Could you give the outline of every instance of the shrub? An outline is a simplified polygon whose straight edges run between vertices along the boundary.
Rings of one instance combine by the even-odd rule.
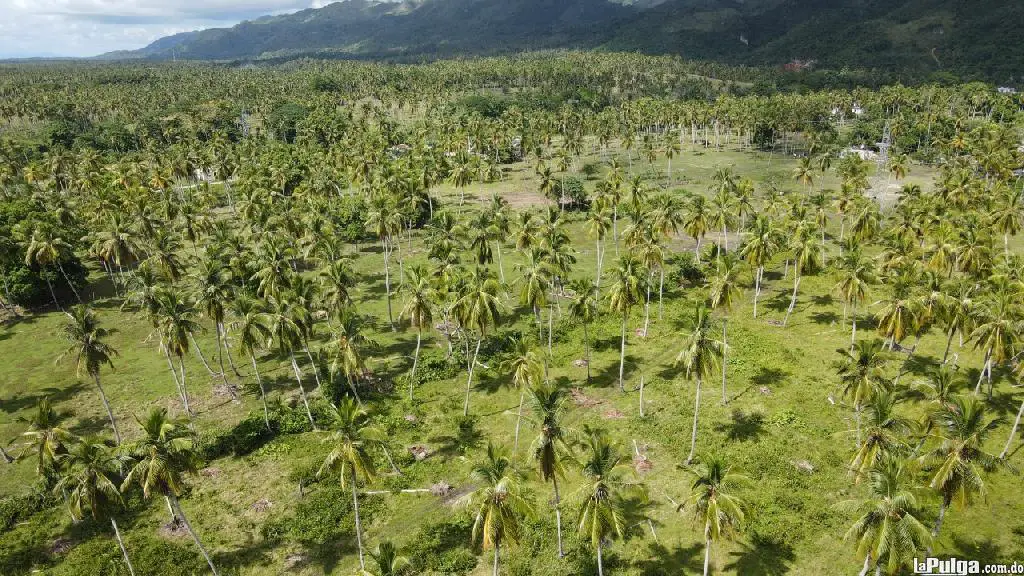
[[[268,522],[262,529],[263,537],[270,540],[283,538],[310,546],[332,544],[342,539],[354,538],[355,525],[350,489],[343,489],[335,482],[323,481],[317,490],[307,495],[297,506],[292,516],[276,521]],[[385,509],[385,502],[379,497],[362,497],[360,501],[360,513],[362,522],[367,525],[378,514]]]
[[[460,575],[467,574],[476,567],[477,559],[470,547],[470,540],[472,529],[472,520],[466,516],[457,519],[436,523],[423,527],[405,550],[405,555],[411,560],[413,572],[433,572],[448,575]]]
[[[674,259],[675,269],[672,273],[672,277],[680,284],[700,285],[705,281],[705,271],[702,265],[697,262],[692,252],[684,252],[676,255]]]

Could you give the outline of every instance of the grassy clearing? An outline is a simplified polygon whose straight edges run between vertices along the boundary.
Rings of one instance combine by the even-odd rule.
[[[741,493],[753,509],[744,539],[718,544],[711,557],[716,574],[855,574],[857,569],[851,544],[841,541],[852,518],[834,509],[835,503],[864,494],[864,486],[854,486],[845,466],[853,455],[852,412],[828,400],[836,386],[834,350],[849,344],[849,326],[841,325],[842,305],[830,295],[835,280],[825,274],[805,278],[795,313],[786,329],[772,324],[783,317],[793,285],[780,256],[767,272],[759,319],[752,319],[752,276],[746,272],[743,302],[729,317],[728,406],[722,406],[717,380],[705,384],[697,452],[724,454],[753,479],[753,487]],[[627,451],[640,450],[652,464],[642,475],[652,495],[646,511],[653,523],[633,527],[631,540],[613,544],[605,557],[609,574],[681,574],[700,572],[704,541],[686,513],[676,513],[674,504],[688,494],[687,476],[675,468],[687,455],[695,389],[673,365],[683,335],[688,331],[694,303],[706,297],[704,289],[667,283],[663,318],[659,318],[656,297],[651,307],[651,329],[644,339],[632,331],[643,324],[643,306],[632,311],[626,364],[627,394],[617,391],[619,320],[605,314],[593,327],[593,381],[585,384],[586,369],[573,364],[584,355],[582,327],[557,314],[551,378],[566,386],[579,387],[587,402],[572,409],[568,424],[605,426]],[[296,574],[350,574],[358,567],[352,542],[344,538],[311,543],[266,538],[265,527],[288,518],[303,501],[326,486],[307,487],[303,497],[292,473],[318,465],[327,451],[316,433],[281,436],[244,455],[217,458],[195,479],[183,505],[226,573],[251,575]],[[369,490],[425,488],[443,481],[464,493],[471,462],[490,440],[511,447],[519,396],[494,358],[484,358],[470,401],[476,425],[458,431],[465,372],[420,386],[411,405],[403,388],[374,396],[371,409],[387,429],[405,476],[383,475]],[[44,395],[72,414],[73,430],[80,434],[106,432],[106,418],[91,382],[76,380],[72,365],[53,364],[63,347],[57,335],[62,316],[43,311],[4,326],[0,340],[0,441],[16,438],[25,427],[19,422]],[[113,299],[96,302],[103,325],[114,330],[109,342],[120,352],[115,371],[103,370],[104,387],[128,438],[137,432],[130,419],[157,405],[181,413],[168,370],[143,316],[120,310]],[[1019,478],[1006,471],[989,475],[987,500],[950,511],[937,552],[989,562],[1007,562],[1024,557],[1024,507]],[[548,486],[540,483],[525,457],[536,428],[526,422],[518,456],[529,476],[540,514],[532,537],[509,555],[505,574],[568,574],[592,571],[589,550],[573,536],[571,513],[567,517],[569,559],[556,562]],[[733,150],[689,151],[673,161],[673,182],[666,182],[664,159],[653,166],[633,158],[634,170],[668,186],[704,190],[717,166],[733,166],[739,175],[792,188],[793,159]],[[378,319],[370,334],[379,346],[370,353],[370,368],[386,381],[409,370],[416,334],[387,329],[381,254],[364,246],[354,263],[362,281],[354,296],[359,312]],[[456,503],[427,494],[372,495],[378,509],[366,527],[369,547],[386,538],[406,547],[417,540],[423,527],[466,514]],[[187,360],[190,387],[198,413],[197,427],[205,437],[229,430],[259,405],[247,362],[239,361],[247,393],[239,405],[213,391],[217,383],[194,357]],[[105,533],[79,535],[60,508],[40,514],[1,537],[8,543],[30,531],[51,541],[70,535],[75,544],[109,537]],[[503,183],[470,186],[466,198],[483,201],[494,191],[523,206],[538,202],[530,165],[514,165]],[[153,501],[124,516],[129,547],[135,537],[157,534],[168,513],[162,502]],[[267,355],[259,366],[274,400],[294,402],[298,393],[286,364]],[[941,358],[944,336],[933,332],[923,339],[904,379],[918,379]],[[593,246],[576,215],[568,229],[578,251],[577,276],[591,276],[596,265]],[[34,477],[30,461],[2,467],[0,495],[22,494]],[[1000,375],[992,405],[997,415],[1011,421],[1023,393]],[[531,315],[509,300],[510,316],[498,333],[535,332]],[[977,350],[958,350],[963,382],[976,378],[982,359]],[[424,339],[424,356],[444,356],[444,338],[434,332]],[[426,260],[422,234],[414,234],[412,254],[405,252],[406,265]],[[435,454],[415,463],[405,452],[412,445],[427,445]],[[204,352],[212,360],[215,348],[212,328],[197,337]],[[509,282],[519,255],[506,248],[503,265]],[[997,453],[1010,429],[1005,421],[990,446]],[[439,192],[449,206],[457,202],[458,191],[444,185]],[[927,186],[932,173],[916,166],[912,180]],[[692,249],[691,240],[679,237],[669,244],[674,252]],[[639,418],[639,381],[644,378],[645,418]],[[931,515],[939,505],[933,495],[920,495]],[[865,311],[859,333],[868,338],[872,326]],[[903,407],[909,414],[921,413],[923,401]],[[574,473],[563,481],[567,493],[578,483]],[[471,574],[490,573],[486,557]],[[895,373],[903,357],[895,354],[888,367]],[[51,555],[41,550],[41,564]]]

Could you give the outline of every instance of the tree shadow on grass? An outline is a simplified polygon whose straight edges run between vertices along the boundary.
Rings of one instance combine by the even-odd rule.
[[[835,299],[832,295],[828,294],[818,295],[811,296],[811,300],[814,305],[823,307],[827,306],[831,306],[835,304]]]
[[[841,317],[836,312],[830,311],[814,312],[809,317],[814,323],[825,325],[832,325],[838,323]]]
[[[982,564],[989,564],[1005,562],[1009,560],[1005,552],[1000,545],[996,543],[990,538],[973,538],[957,534],[953,536],[953,545],[956,551],[956,556],[959,557],[978,561]]]
[[[618,386],[619,376],[619,362],[617,360],[613,363],[609,364],[602,369],[592,371],[590,386],[598,388],[609,388]],[[635,373],[639,367],[639,359],[635,356],[628,354],[629,349],[627,345],[627,354],[624,361],[623,368],[623,381],[627,391],[630,390],[629,384]]]
[[[20,394],[8,399],[4,399],[0,400],[0,410],[10,414],[35,407],[43,398],[49,398],[52,403],[56,404],[71,400],[86,388],[85,384],[79,381],[75,381],[77,382],[61,388],[53,387],[44,388],[37,393],[24,395]]]
[[[724,570],[747,576],[779,576],[788,573],[790,565],[796,558],[792,547],[785,543],[774,542],[766,539],[754,537],[750,543],[741,543],[742,550],[730,553],[732,562],[724,566]]]
[[[757,413],[746,413],[738,409],[733,409],[730,422],[726,423],[719,423],[714,427],[717,432],[725,433],[728,439],[732,441],[757,441],[764,432],[764,424],[765,420],[763,414]]]
[[[431,437],[428,441],[437,446],[437,453],[446,457],[450,457],[464,454],[470,450],[480,447],[483,443],[485,435],[477,426],[475,417],[459,417],[454,420],[454,433],[449,435],[440,435]]]
[[[697,544],[687,547],[669,549],[661,543],[652,542],[648,545],[649,557],[638,562],[639,573],[644,576],[662,576],[668,574],[681,574],[700,573],[702,569],[702,563],[703,545]]]
[[[78,419],[71,428],[71,432],[80,437],[102,434],[110,432],[110,421],[105,417],[91,416]]]

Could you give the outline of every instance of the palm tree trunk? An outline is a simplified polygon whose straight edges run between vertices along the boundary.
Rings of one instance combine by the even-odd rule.
[[[130,576],[135,576],[135,572],[124,544],[117,524],[115,519],[111,516],[111,522],[115,535],[115,536],[123,555],[130,574]]]
[[[552,325],[553,308],[549,303],[548,322],[547,344],[548,352],[548,357],[551,357],[552,353],[552,332],[553,334]]]
[[[851,351],[856,341],[857,321],[857,301],[855,297],[852,304],[851,317],[852,326],[851,339]]]
[[[354,469],[350,468],[350,479],[352,487],[354,517],[355,521],[355,528],[357,543],[359,559],[361,570],[365,572],[365,565],[362,540],[361,531],[361,520],[359,511],[358,494],[357,481]]]
[[[1016,416],[1010,435],[1004,448],[1000,455],[1000,459],[1004,459],[1007,455],[1009,451],[1013,441],[1016,436],[1021,420],[1024,415],[1024,402],[1022,402],[1021,406]]]
[[[948,359],[948,355],[951,347],[951,343],[956,331],[954,327],[949,330],[947,341],[945,348],[943,357],[942,364],[946,364]]]
[[[691,463],[695,455],[695,449],[697,436],[698,420],[700,403],[702,379],[698,377],[696,383],[695,404],[694,415],[691,438],[691,445],[689,454],[686,461],[687,464]]]
[[[177,520],[177,514],[172,504],[169,496],[165,495],[165,502],[169,511],[172,523]]]
[[[649,326],[649,318],[651,294],[651,274],[649,271],[648,275],[648,279],[646,289],[646,297],[644,311],[644,329],[643,333],[645,339],[646,338]]]
[[[521,390],[520,400],[518,409],[517,420],[515,429],[514,440],[514,454],[518,451],[519,438],[522,415],[522,411],[525,397],[525,390]]]
[[[464,416],[468,416],[469,405],[471,388],[472,388],[472,379],[479,351],[482,341],[482,337],[480,337],[477,342],[475,352],[471,363],[468,370],[468,374],[466,392],[464,406]]]
[[[306,410],[308,418],[314,431],[318,429],[312,416],[305,390],[302,382],[300,370],[293,354],[289,354],[292,367],[300,390],[300,394]]]
[[[711,538],[706,539],[705,552],[703,571],[704,576],[708,576],[709,572],[710,557],[711,547]]]
[[[645,379],[642,373],[640,377],[639,392],[639,415],[642,419],[644,416],[644,397]]]
[[[389,261],[390,255],[385,241],[382,239],[382,245],[384,253],[385,283],[387,308],[389,321],[392,331],[396,331],[396,328],[393,317],[391,299],[390,280]]]
[[[56,264],[64,279],[68,286],[71,290],[79,303],[83,303],[81,297],[79,293],[70,280],[68,276],[59,261],[57,261]]]
[[[620,363],[619,372],[619,377],[618,381],[620,392],[624,392],[624,362],[626,343],[626,326],[627,316],[624,311],[623,315],[621,327]]]
[[[319,373],[318,365],[312,356],[308,344],[307,340],[304,346],[304,350],[311,364],[311,370],[314,375],[315,381],[319,390],[321,384],[318,373]]]
[[[220,371],[220,376],[225,387],[226,387],[233,401],[238,401],[238,397],[233,388],[226,379],[226,371],[224,365],[223,356],[221,323],[216,321],[215,328],[216,332],[217,354]]]
[[[499,572],[499,560],[500,540],[496,540],[495,543],[493,562],[492,576],[498,576]]]
[[[986,371],[990,369],[991,357],[992,349],[990,346],[986,351],[985,358],[974,393],[975,395],[979,395],[980,393],[982,383],[985,377]]]
[[[213,371],[206,359],[199,346],[192,332],[189,332],[188,335],[201,361],[204,366],[208,371],[211,376],[215,376],[218,374]]]
[[[560,510],[560,495],[558,485],[557,476],[553,474],[552,478],[554,490],[554,502],[556,518],[557,541],[558,545],[558,554],[559,558],[564,557],[562,538],[561,513]]]
[[[108,415],[115,437],[116,442],[119,446],[121,443],[121,436],[117,427],[115,418],[112,412],[109,402],[101,385],[100,380],[99,373],[98,371],[93,374],[93,378],[104,406]]]
[[[784,318],[783,325],[784,329],[788,323],[788,319],[793,311],[794,311],[797,299],[798,290],[801,280],[801,275],[798,268],[795,273],[795,282],[790,304]]]
[[[871,557],[870,552],[866,557],[861,571],[858,576],[866,576],[870,568]]]
[[[723,315],[723,342],[722,365],[722,404],[724,405],[728,404],[727,385],[727,325],[728,317]]]
[[[194,417],[192,410],[189,403],[186,382],[186,373],[183,361],[183,356],[178,356],[179,360],[179,367],[181,374],[181,388],[182,398],[185,406],[186,412],[189,415],[190,419]]]
[[[500,279],[503,284],[505,283],[505,277],[502,260],[501,244],[501,240],[495,241],[497,257],[499,269]]]
[[[589,384],[591,380],[591,350],[589,340],[589,332],[588,323],[584,321],[583,325],[584,331],[585,354],[585,358],[587,365],[587,383]]]
[[[242,375],[233,361],[233,358],[231,354],[227,336],[227,331],[222,322],[221,325],[221,329],[222,339],[226,357],[227,357],[229,365],[232,369],[234,374],[241,379]]]
[[[664,265],[659,266],[659,272],[660,276],[659,285],[659,302],[658,319],[661,320],[663,319],[663,304],[664,282],[665,275],[664,270]]]
[[[51,294],[52,299],[56,307],[62,312],[64,311],[63,307],[59,303],[54,291],[52,284],[47,276],[43,273],[44,280],[45,280]]]
[[[597,241],[596,256],[597,260],[596,263],[595,286],[599,291],[601,278],[602,260],[602,251],[601,240],[599,237]]]
[[[411,403],[413,398],[415,378],[421,347],[421,336],[422,328],[417,328],[417,340],[416,349],[414,355],[414,362],[409,381],[409,397]]]
[[[177,499],[174,495],[170,495],[170,499],[178,513],[178,515],[206,560],[214,576],[219,576],[218,572],[204,546],[196,533],[191,526],[180,505]]]
[[[255,357],[251,352],[250,357],[260,391],[262,404],[264,413],[265,423],[268,431],[271,431],[271,426],[269,420],[269,412],[267,403],[265,390]]]
[[[763,272],[763,266],[759,266],[756,271],[755,278],[755,290],[754,295],[753,316],[756,320],[758,313],[757,314],[758,305],[758,301],[761,290],[761,284]]]
[[[597,544],[597,557],[598,575],[603,576],[603,570],[602,547],[602,543],[601,539],[598,539]]]

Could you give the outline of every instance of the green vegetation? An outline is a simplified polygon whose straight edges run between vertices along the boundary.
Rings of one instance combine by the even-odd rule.
[[[721,67],[718,81],[697,75],[703,65],[629,54],[567,53],[410,65],[310,61],[250,71],[197,63],[9,66],[0,77],[0,245],[4,245],[0,391],[0,573],[123,576],[150,574],[588,574],[905,574],[911,559],[933,554],[1004,564],[1023,557],[1020,481],[1024,291],[1021,99],[980,84],[758,94],[753,70]],[[871,148],[888,131],[892,142],[888,163],[863,160]]]

